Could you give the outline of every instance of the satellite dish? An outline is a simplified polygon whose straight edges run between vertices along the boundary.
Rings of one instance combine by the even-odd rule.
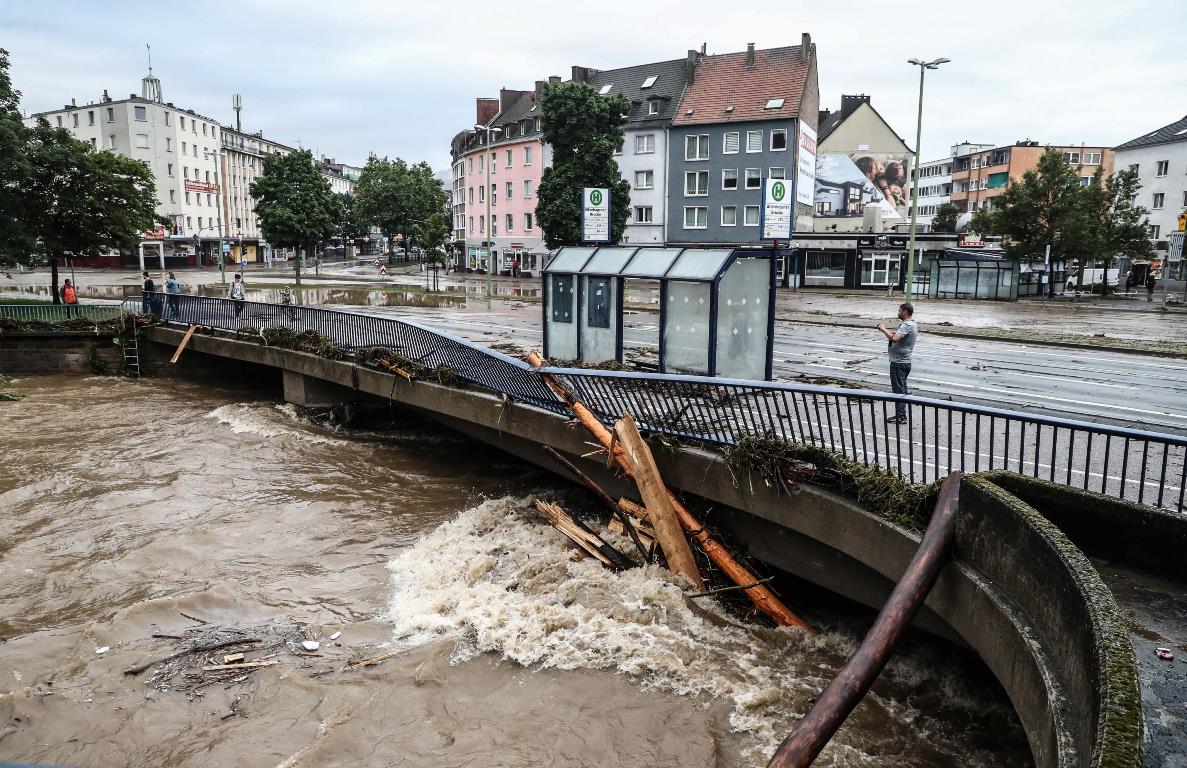
[[[960,234],[967,231],[973,218],[973,214],[969,212],[965,212],[959,216],[955,224],[955,233]]]

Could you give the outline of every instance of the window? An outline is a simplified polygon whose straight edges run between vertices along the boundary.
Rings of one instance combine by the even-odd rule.
[[[653,206],[635,206],[634,211],[635,223],[653,223]]]
[[[89,110],[88,113],[88,126],[95,126],[95,114],[93,110]]]
[[[492,216],[491,221],[491,237],[497,236],[497,219]]]
[[[1151,239],[1158,239],[1160,235],[1160,225],[1148,225],[1148,237]]]
[[[146,108],[142,106],[134,106],[134,116],[136,121],[146,121]]]
[[[203,135],[206,136],[207,134],[207,124],[203,122],[202,127]]]
[[[497,173],[497,152],[491,152],[489,168],[492,175]]]
[[[877,285],[881,286],[898,284],[900,258],[896,255],[882,253],[864,256],[861,265],[860,281],[862,285]]]
[[[775,98],[767,101],[764,107],[764,109],[768,110],[773,109],[779,109],[783,107],[785,102],[785,98]]]
[[[513,153],[513,149],[507,149],[505,152],[505,163],[507,168],[512,168]]]
[[[1183,191],[1183,198],[1182,207],[1187,208],[1187,191]]]
[[[135,135],[135,146],[138,148],[146,148],[149,146],[147,134],[139,134],[139,133]]]
[[[532,165],[533,158],[532,157],[532,146],[524,146],[524,165],[528,166]]]
[[[166,111],[164,114],[164,125],[169,126],[171,125],[171,113]]]
[[[112,134],[107,138],[109,139],[108,146],[109,149],[116,149],[116,134]]]
[[[174,165],[171,163],[167,163],[167,174],[170,178],[174,176]]]
[[[478,202],[481,203],[485,202],[485,186],[481,186],[479,189],[479,198]]]
[[[486,230],[485,227],[485,216],[480,214],[479,219],[479,231],[484,234]]]
[[[624,152],[625,138],[624,143],[619,145],[615,147],[612,153],[613,155],[618,156],[622,155]]]
[[[656,99],[651,99],[648,103],[648,115],[659,115],[661,111],[661,102]]]
[[[513,196],[513,181],[506,181],[506,199],[510,200]]]
[[[598,93],[601,95],[606,95],[612,88],[614,84],[607,84],[602,86]]]
[[[211,206],[213,205],[212,200],[212,195],[208,194],[206,196],[206,204],[207,206]]]
[[[171,137],[166,137],[166,152],[172,152],[172,141]]]
[[[723,154],[735,154],[739,152],[740,142],[740,134],[737,132],[728,132],[723,135]]]
[[[730,206],[723,206],[721,209],[721,226],[736,226],[737,222],[737,207],[732,205]]]
[[[478,158],[478,169],[479,173],[482,173],[484,169],[484,155],[480,155]]]
[[[176,202],[176,190],[171,189],[169,192],[169,202],[172,204]]]
[[[768,178],[773,179],[785,179],[785,167],[770,167],[768,170]]]
[[[473,159],[472,157],[467,159],[468,161],[468,171],[469,173],[473,173],[474,169]]]
[[[708,171],[685,172],[685,196],[707,196],[708,192]]]
[[[1098,153],[1083,153],[1083,163],[1094,165],[1100,164],[1102,155]]]
[[[684,207],[684,229],[707,229],[707,207],[699,206]]]
[[[1063,155],[1065,162],[1069,164],[1080,164],[1080,152],[1064,152]]]
[[[773,129],[771,132],[770,147],[771,151],[782,151],[787,149],[787,129]]]
[[[694,161],[696,160],[708,160],[708,135],[691,135],[685,137],[685,159]]]
[[[738,190],[738,173],[737,169],[723,169],[721,172],[721,190]]]
[[[505,231],[510,233],[513,229],[513,214],[506,214],[505,221]]]
[[[97,140],[94,136],[90,140],[91,145],[93,148],[97,148]]]
[[[189,177],[189,170],[188,166],[183,166],[183,178],[188,179]]]
[[[1135,173],[1139,173],[1140,165],[1138,164],[1132,164],[1129,166],[1129,170]]]
[[[654,172],[651,170],[635,171],[635,189],[652,189],[654,186]]]
[[[1165,193],[1154,193],[1153,198],[1152,209],[1161,209],[1164,207],[1165,197]]]
[[[1164,160],[1162,161],[1157,161],[1156,166],[1156,176],[1165,176],[1168,174],[1169,166],[1169,161]]]
[[[78,113],[72,113],[71,118],[72,116],[72,124],[74,128],[79,128],[79,118]]]
[[[106,113],[107,111],[107,122],[112,124],[115,120],[114,112],[114,108],[107,108]]]
[[[474,217],[470,215],[469,220],[469,225],[468,229],[471,231],[475,231],[474,222]]]
[[[187,144],[185,141],[181,142],[181,151],[183,154],[187,152]]]
[[[763,148],[763,130],[752,130],[746,132],[746,153],[752,153],[761,152]]]
[[[186,227],[188,228],[192,228],[192,220],[190,216],[186,216]]]
[[[191,193],[187,190],[185,193],[185,202],[187,205],[191,204]]]
[[[756,168],[747,168],[745,171],[745,189],[761,189],[761,179],[760,170]]]
[[[185,127],[185,118],[184,116],[180,116],[180,120],[179,127],[183,131]]]
[[[524,213],[524,227],[525,231],[531,231],[533,228],[533,213]]]
[[[654,134],[635,135],[635,154],[647,154],[655,152],[655,138]]]
[[[640,87],[644,89],[652,87],[658,79],[658,76],[648,76]]]
[[[59,128],[63,128],[63,123],[62,116],[58,115],[60,116],[56,116],[56,121],[58,129]]]
[[[523,195],[524,199],[531,199],[533,192],[532,185],[533,187],[533,181],[529,179],[523,181]]]
[[[471,186],[468,190],[468,198],[467,202],[472,204],[474,201],[474,188]]]
[[[747,205],[744,209],[744,226],[758,226],[760,215],[759,206],[755,205]]]
[[[497,185],[492,183],[490,191],[491,197],[491,202],[492,206],[497,205]]]
[[[1093,176],[1080,176],[1080,185],[1082,188],[1086,188],[1090,186],[1092,182]]]
[[[207,170],[203,173],[205,173],[205,180],[208,184],[210,181],[210,172],[211,171]]]

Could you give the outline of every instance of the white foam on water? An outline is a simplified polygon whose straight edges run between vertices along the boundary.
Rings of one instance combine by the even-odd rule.
[[[267,438],[278,437],[289,437],[313,444],[355,445],[354,443],[317,434],[309,429],[294,428],[284,422],[305,423],[295,407],[290,404],[279,405],[260,403],[252,404],[229,404],[218,407],[206,414],[207,418],[215,419],[220,423],[228,425],[234,434],[249,434]]]
[[[613,574],[591,559],[576,560],[559,533],[528,516],[526,498],[487,501],[434,530],[389,563],[394,591],[388,616],[400,645],[417,645],[449,637],[457,640],[453,659],[460,663],[479,653],[493,653],[532,669],[607,670],[630,676],[643,688],[731,702],[730,728],[747,736],[749,758],[760,766],[785,733],[777,724],[791,712],[804,713],[808,699],[818,693],[827,673],[794,678],[787,674],[793,663],[826,647],[843,654],[852,644],[849,639],[823,633],[811,637],[793,629],[766,632],[763,639],[722,612],[711,600],[690,601],[668,570],[654,566]]]

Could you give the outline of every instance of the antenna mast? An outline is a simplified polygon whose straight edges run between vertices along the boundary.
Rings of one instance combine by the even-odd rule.
[[[235,113],[236,131],[241,132],[241,117],[240,115],[242,107],[242,99],[241,94],[233,94],[233,109]]]

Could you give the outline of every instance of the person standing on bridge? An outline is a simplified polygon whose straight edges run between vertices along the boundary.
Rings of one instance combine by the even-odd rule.
[[[152,313],[152,300],[150,294],[155,291],[155,284],[148,271],[143,271],[142,315]]]
[[[240,317],[243,310],[245,299],[245,293],[241,275],[236,272],[232,283],[229,287],[228,297],[235,302],[235,314],[236,318]]]
[[[181,292],[179,284],[173,272],[169,272],[165,281],[165,291],[167,295],[167,304],[170,317],[175,318],[179,318],[179,296]]]
[[[912,353],[918,334],[917,325],[913,319],[913,306],[909,303],[900,304],[897,315],[900,322],[898,328],[892,331],[881,323],[876,327],[888,338],[888,351],[892,391],[897,394],[909,395],[907,381],[911,369]],[[907,404],[901,401],[896,403],[896,415],[887,418],[888,422],[902,424],[907,423]]]

